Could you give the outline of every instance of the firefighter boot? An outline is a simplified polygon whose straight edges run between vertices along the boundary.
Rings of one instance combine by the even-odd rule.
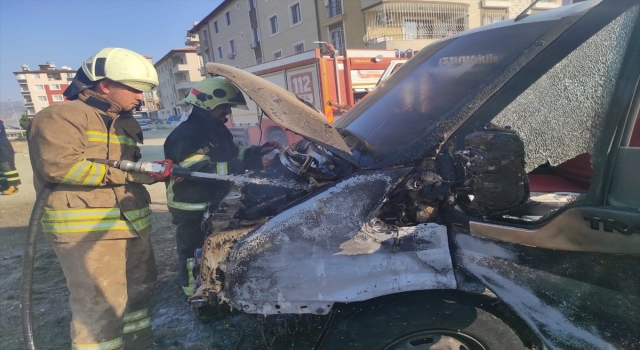
[[[12,185],[5,189],[0,193],[3,195],[11,195],[16,193],[17,191],[18,193],[18,187]]]

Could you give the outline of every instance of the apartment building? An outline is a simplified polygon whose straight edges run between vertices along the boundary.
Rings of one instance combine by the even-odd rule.
[[[172,116],[178,116],[184,113],[186,106],[183,101],[193,85],[202,79],[200,71],[202,64],[201,60],[196,53],[196,47],[186,47],[182,48],[177,48],[170,51],[154,64],[159,76],[159,83],[158,92],[160,100],[160,104],[158,112],[158,119],[165,120]],[[197,37],[187,37],[187,44],[197,44]]]
[[[22,71],[14,73],[19,85],[21,91],[28,116],[32,117],[38,112],[52,104],[67,101],[63,93],[72,81],[77,71],[63,65],[59,70],[53,62],[48,62],[40,65],[38,70],[32,70],[25,64],[22,65]],[[144,101],[141,107],[134,111],[134,116],[138,118],[148,118],[153,119],[157,114],[157,109],[158,101],[157,92],[154,90],[149,92],[144,92]],[[153,59],[149,56],[144,56],[150,61]]]
[[[73,70],[69,67],[63,65],[59,70],[53,62],[47,62],[40,65],[38,70],[31,70],[27,65],[23,64],[21,71],[13,73],[17,80],[21,91],[28,116],[33,117],[36,113],[52,104],[59,103],[67,100],[63,95],[63,93],[75,76],[77,70]]]
[[[154,120],[158,119],[158,111],[159,101],[157,88],[148,92],[144,92],[144,99],[142,105],[134,111],[134,118],[149,119]],[[147,56],[143,56],[152,64],[152,56]]]
[[[516,17],[531,4],[532,0],[461,0],[413,1],[365,0],[355,1],[337,0],[316,1],[320,27],[320,40],[333,44],[336,49],[351,48],[417,50],[437,40],[466,30]],[[528,13],[534,13],[562,6],[562,0],[540,0]],[[320,7],[324,1],[324,8]]]
[[[303,52],[317,47],[314,42],[325,42],[331,44],[339,51],[343,49],[378,49],[417,50],[437,40],[462,31],[516,17],[531,4],[531,0],[315,0],[225,0],[189,31],[200,36],[201,42],[198,51],[204,62],[219,62],[242,68]],[[534,13],[557,7],[571,0],[540,0],[528,13]]]

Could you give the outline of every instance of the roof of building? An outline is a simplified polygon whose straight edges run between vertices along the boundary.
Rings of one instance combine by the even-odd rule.
[[[206,16],[201,20],[196,23],[198,24],[194,24],[194,26],[190,31],[193,33],[197,33],[198,30],[202,27],[206,25],[211,18],[218,14],[225,9],[226,9],[226,5],[230,4],[233,0],[225,0]]]
[[[76,70],[70,70],[56,69],[54,70],[35,70],[21,71],[13,72],[13,74],[21,74],[40,73],[75,73],[78,71]]]
[[[171,50],[155,63],[154,62],[154,67],[156,67],[163,62],[172,56],[173,54],[183,52],[196,52],[196,47],[186,47],[182,48],[178,48],[174,49]]]

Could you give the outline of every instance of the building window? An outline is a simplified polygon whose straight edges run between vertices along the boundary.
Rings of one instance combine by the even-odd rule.
[[[32,79],[38,79],[40,78],[40,74],[38,73],[31,73],[30,76]]]
[[[60,90],[60,85],[58,84],[51,84],[49,85],[50,89],[51,90]]]
[[[273,35],[277,34],[279,31],[278,24],[278,20],[277,15],[276,15],[269,18],[270,28],[270,34]]]
[[[65,100],[63,99],[63,95],[53,95],[52,98],[53,101],[57,101],[57,102]]]
[[[44,85],[34,85],[34,89],[37,90],[44,90]]]
[[[331,26],[328,28],[329,34],[329,41],[339,53],[344,47],[344,31],[342,22],[336,24]]]
[[[256,59],[256,64],[262,64],[263,62],[263,58],[261,57],[257,58]]]
[[[76,73],[67,73],[67,78],[75,78]]]
[[[295,54],[303,53],[304,51],[304,42],[301,42],[303,43],[294,44],[293,49]]]
[[[152,99],[153,97],[153,93],[149,91],[150,92],[144,92],[144,95],[145,99]]]
[[[280,50],[273,52],[273,59],[278,59],[282,57],[282,51]]]
[[[495,23],[503,21],[507,19],[507,17],[506,13],[485,13],[482,19],[483,21],[482,25],[486,25]]]
[[[232,25],[231,21],[230,13],[228,10],[225,14],[225,16],[227,27]]]
[[[291,26],[301,23],[301,16],[300,5],[301,4],[297,3],[291,6],[290,7]]]
[[[219,60],[222,60],[223,58],[223,53],[222,48],[223,47],[219,46],[217,48],[217,55]]]
[[[206,51],[205,49],[206,62],[209,63],[207,62],[212,62],[211,55],[209,49],[207,49]]]
[[[15,77],[16,75],[16,79],[21,80],[27,79],[26,78],[25,74],[16,74]]]
[[[54,73],[48,73],[47,76],[49,80],[59,80],[61,79],[60,74]]]
[[[205,48],[209,46],[208,36],[208,32],[207,29],[203,29],[203,30],[200,36],[201,44]]]
[[[232,38],[230,41],[229,39],[229,46],[230,54],[235,54],[236,52],[235,42]]]
[[[155,106],[155,102],[151,101],[150,101],[147,103],[148,109],[153,109],[157,108]]]
[[[325,0],[325,5],[327,18],[331,18],[341,14],[343,13],[342,8],[342,1],[338,0]]]
[[[37,100],[41,102],[45,102],[47,101],[47,97],[45,96],[37,96]]]
[[[256,4],[255,0],[248,0],[248,10],[250,11],[256,9]]]
[[[218,23],[217,20],[213,22],[213,25],[214,33],[217,34],[219,33]]]

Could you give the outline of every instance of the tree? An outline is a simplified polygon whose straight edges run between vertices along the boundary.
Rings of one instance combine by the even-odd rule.
[[[31,121],[28,117],[27,111],[25,111],[21,117],[19,121],[20,126],[24,129],[26,130],[29,125]]]

